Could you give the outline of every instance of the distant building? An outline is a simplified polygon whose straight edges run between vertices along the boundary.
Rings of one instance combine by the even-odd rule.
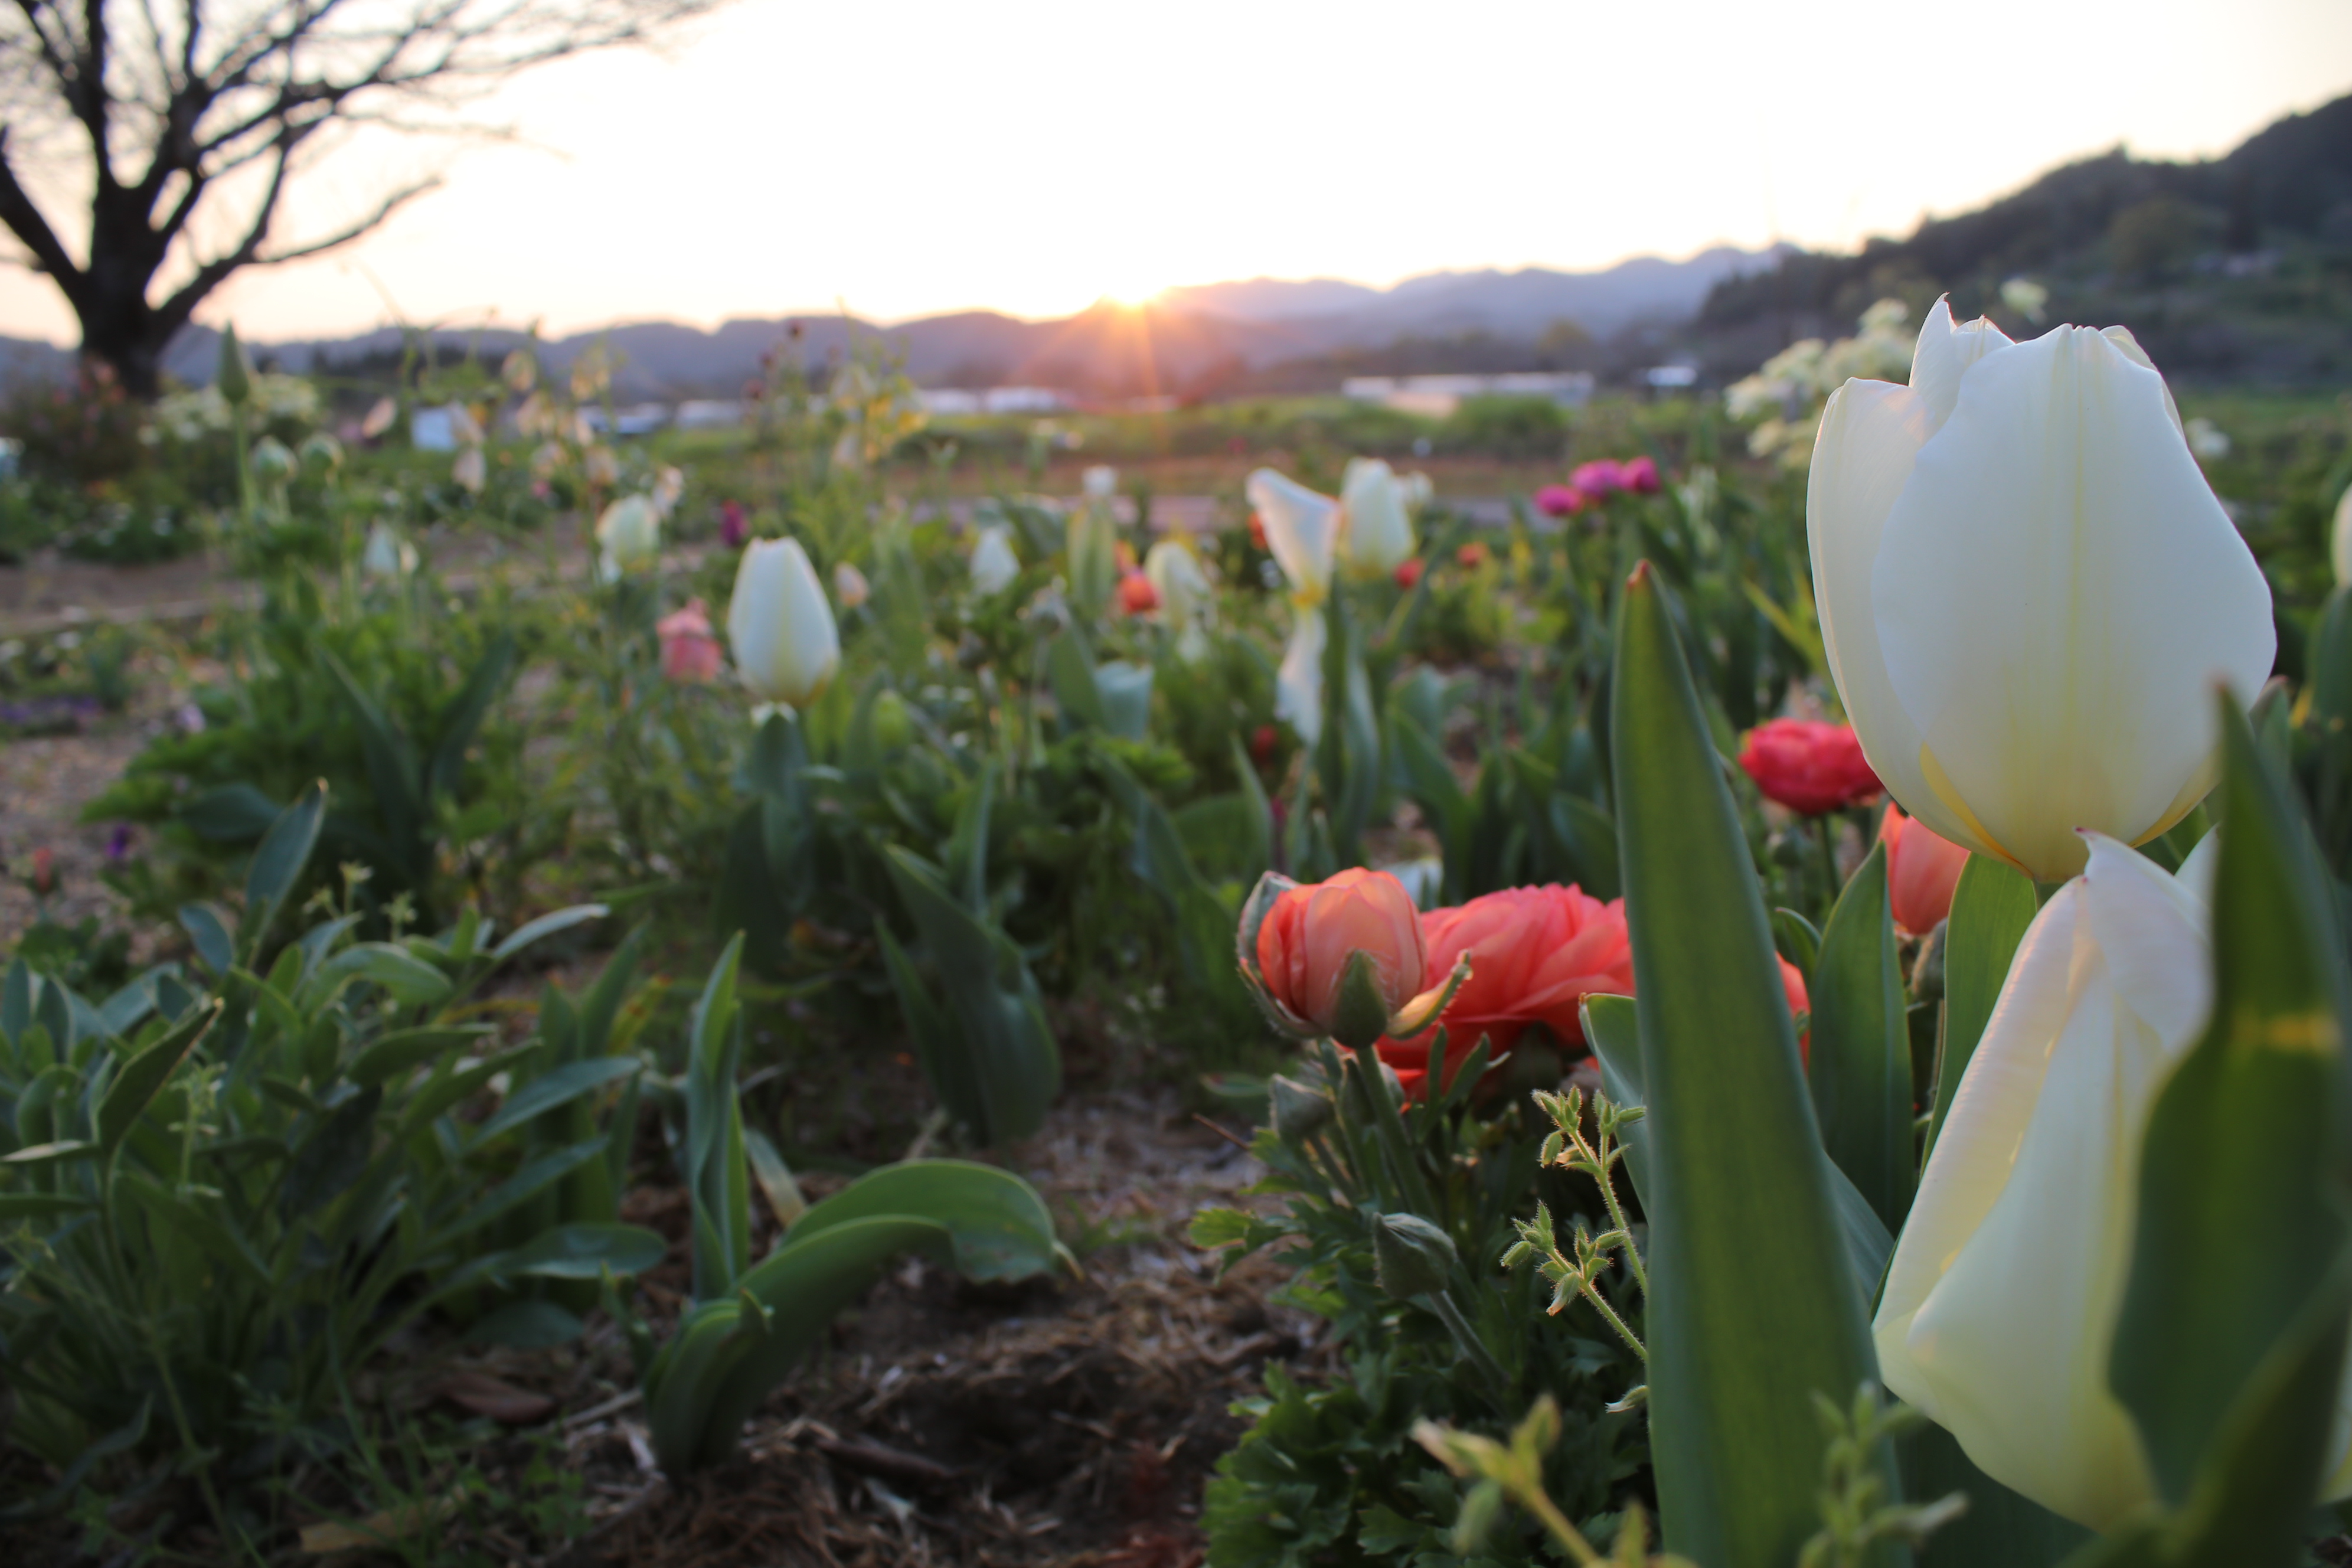
[[[646,436],[663,427],[670,420],[670,412],[667,405],[656,403],[643,403],[616,409],[609,422],[603,407],[592,406],[582,410],[582,417],[597,435],[614,434],[625,438]]]
[[[1442,418],[1452,415],[1465,398],[1482,396],[1544,397],[1565,406],[1580,406],[1591,399],[1596,384],[1594,375],[1581,372],[1551,373],[1531,372],[1488,374],[1444,374],[1399,377],[1350,377],[1342,382],[1342,394],[1352,400],[1364,401],[1419,416]]]
[[[453,406],[443,405],[415,408],[410,416],[410,439],[414,448],[424,451],[454,451],[457,446],[455,414]]]
[[[744,404],[737,400],[687,400],[678,405],[674,421],[677,429],[687,430],[730,427],[744,423]]]
[[[921,389],[919,394],[924,412],[934,415],[958,415],[1048,413],[1064,411],[1072,405],[1066,395],[1055,389],[1037,386],[1009,386],[982,389]]]
[[[1675,390],[1687,389],[1696,384],[1698,374],[1696,366],[1679,363],[1671,363],[1650,367],[1644,373],[1644,378],[1648,386],[1657,390]]]

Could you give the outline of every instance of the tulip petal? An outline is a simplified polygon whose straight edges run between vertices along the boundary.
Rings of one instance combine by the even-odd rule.
[[[1909,479],[1885,521],[1868,590],[1889,686],[1908,723],[1885,727],[1867,679],[1851,673],[1859,658],[1850,615],[1838,616],[1841,685],[1864,688],[1855,722],[1897,799],[1947,838],[2000,854],[2045,881],[2072,875],[2086,858],[2078,826],[2135,842],[2164,827],[2200,795],[2215,742],[2210,685],[2219,677],[2248,701],[2269,671],[2274,648],[2268,584],[2166,415],[2162,380],[2094,330],[2065,328],[1981,360],[1967,373],[1952,418],[1918,450]],[[1917,760],[1881,758],[1906,732],[1922,738]],[[1915,802],[1906,771],[1933,790]]]
[[[1872,575],[1885,521],[1910,477],[1914,459],[1932,433],[1932,413],[1917,394],[1890,383],[1852,379],[1829,400],[1814,448],[1808,493],[1808,529],[1814,584],[1823,640],[1833,679],[1874,772],[1905,808],[1952,841],[1984,849],[1948,812],[1937,812],[1917,759],[1921,737],[1888,682],[1871,595]]]
[[[1247,477],[1244,491],[1265,531],[1267,545],[1298,597],[1318,604],[1328,591],[1339,513],[1339,503],[1270,468],[1259,468]]]
[[[1929,1161],[1889,1275],[1874,1329],[1886,1384],[1946,1426],[1984,1473],[2071,1520],[2102,1529],[2153,1498],[2153,1481],[2128,1415],[2107,1386],[2106,1369],[2128,1261],[2141,1131],[2157,1089],[2200,1029],[2208,956],[2200,908],[2160,869],[2110,838],[2093,847],[2090,876],[2060,889],[2030,929]]]
[[[1276,716],[1290,724],[1303,745],[1312,748],[1319,737],[1323,713],[1323,664],[1328,635],[1324,616],[1319,608],[1300,609],[1276,675]]]
[[[1987,318],[1980,317],[1964,325],[1954,325],[1947,297],[1938,299],[1924,323],[1916,343],[1910,378],[1910,390],[1927,404],[1933,428],[1939,428],[1949,418],[1958,400],[1961,379],[1968,369],[1986,355],[2012,346],[2012,341]]]

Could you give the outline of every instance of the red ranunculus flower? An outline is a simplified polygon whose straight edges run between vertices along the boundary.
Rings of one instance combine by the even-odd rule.
[[[1393,571],[1393,579],[1400,587],[1410,590],[1417,585],[1425,570],[1423,561],[1417,556],[1408,558],[1398,564]]]
[[[1398,879],[1387,872],[1351,868],[1319,884],[1293,887],[1282,892],[1267,911],[1256,933],[1256,957],[1268,994],[1292,1016],[1328,1032],[1335,1020],[1342,980],[1351,955],[1361,951],[1372,959],[1381,998],[1392,1015],[1422,991],[1426,946],[1416,909]]]
[[[1588,498],[1583,490],[1572,485],[1553,484],[1538,488],[1533,498],[1536,508],[1547,515],[1557,518],[1570,516],[1582,510],[1588,503]]]
[[[1118,597],[1120,606],[1127,614],[1142,614],[1156,610],[1161,605],[1159,593],[1150,577],[1142,572],[1130,570],[1119,579]]]
[[[1649,456],[1643,454],[1621,465],[1619,472],[1622,488],[1633,494],[1655,494],[1661,489],[1661,479],[1654,462]]]
[[[1782,719],[1767,721],[1750,731],[1738,761],[1767,797],[1803,816],[1816,816],[1862,802],[1880,793],[1883,786],[1864,757],[1853,730],[1843,724]]]

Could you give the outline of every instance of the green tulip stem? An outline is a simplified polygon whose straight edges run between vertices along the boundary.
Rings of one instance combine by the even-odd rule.
[[[1508,1376],[1446,1290],[1433,1291],[1419,1298],[1444,1321],[1465,1355],[1489,1384],[1492,1395],[1498,1403],[1507,1395],[1511,1384]]]
[[[1379,1132],[1393,1166],[1398,1187],[1411,1211],[1433,1223],[1443,1223],[1407,1136],[1398,1105],[1391,1094],[1375,1045],[1355,1047],[1357,1066],[1363,1078],[1365,1091],[1374,1106]]]
[[[1841,890],[1841,880],[1838,875],[1831,814],[1825,813],[1811,819],[1821,853],[1825,891],[1822,907],[1825,910],[1834,907]]]

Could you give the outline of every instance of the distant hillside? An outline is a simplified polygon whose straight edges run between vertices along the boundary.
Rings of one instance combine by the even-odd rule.
[[[2051,289],[2048,320],[2130,326],[2167,372],[2210,379],[2322,383],[2352,375],[2352,95],[2278,121],[2219,160],[2182,163],[2136,160],[2121,150],[2055,168],[2014,194],[1969,213],[1925,221],[1907,239],[1873,239],[1856,255],[1790,253],[1775,267],[1727,279],[1711,290],[1691,329],[1712,367],[1737,372],[1800,336],[1843,334],[1874,299],[1895,294],[1920,308],[1948,290],[1960,312],[1989,311],[2011,330],[2032,330],[2002,309],[1998,291],[2004,279],[2025,275]]]
[[[1770,258],[1719,247],[1678,263],[1647,257],[1585,275],[1541,269],[1430,273],[1384,290],[1328,279],[1297,282],[1263,279],[1179,289],[1136,310],[1105,303],[1060,321],[1028,321],[988,311],[961,312],[885,326],[829,315],[727,321],[713,331],[666,321],[628,322],[543,344],[546,359],[560,368],[594,342],[606,344],[625,361],[615,389],[625,399],[738,395],[776,351],[798,352],[816,365],[842,357],[860,339],[885,343],[920,384],[942,386],[1039,384],[1109,397],[1273,390],[1306,381],[1318,390],[1357,370],[1529,369],[1537,341],[1557,329],[1580,341],[1599,339],[1643,322],[1667,325],[1688,319],[1717,282]],[[256,356],[286,371],[382,381],[398,365],[405,345],[396,329],[383,328],[346,339],[255,344]],[[167,374],[192,385],[210,381],[218,351],[215,332],[194,326],[176,339],[164,363]],[[13,359],[0,339],[0,378],[62,372],[70,357],[42,344],[22,344]],[[502,354],[521,338],[508,330],[436,332],[436,352]]]

